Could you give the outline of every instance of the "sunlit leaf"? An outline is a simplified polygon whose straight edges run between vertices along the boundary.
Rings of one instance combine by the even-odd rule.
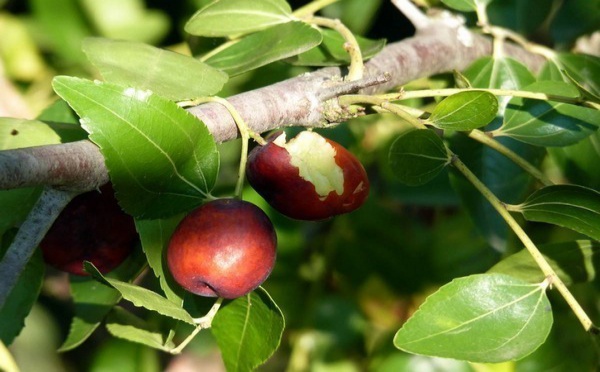
[[[205,125],[196,118],[172,102],[146,91],[109,84],[69,77],[56,77],[53,82],[54,89],[79,115],[84,129],[90,133],[90,139],[100,147],[120,204],[129,214],[139,218],[157,218],[170,216],[183,211],[187,211],[202,203],[214,185],[218,171],[219,159],[214,140]]]
[[[225,304],[218,312],[213,321],[211,330],[218,343],[227,371],[250,371],[262,364],[272,355],[279,346],[284,326],[283,314],[265,290],[260,288],[247,295]]]
[[[538,248],[563,282],[567,285],[584,282],[592,281],[596,279],[596,273],[600,268],[598,256],[600,256],[600,243],[588,240],[580,240],[543,245],[539,245]],[[538,283],[544,280],[545,276],[528,251],[524,249],[504,259],[491,268],[488,272],[506,274],[526,281],[532,283]]]
[[[120,293],[116,290],[102,284],[90,277],[86,277],[71,275],[70,280],[71,295],[74,303],[74,316],[71,322],[68,336],[59,349],[59,351],[66,351],[74,349],[83,343],[95,331],[111,309],[121,298]],[[137,277],[145,264],[145,258],[140,249],[136,249],[132,255],[118,267],[106,275],[109,277],[123,281],[131,281]]]
[[[147,322],[122,308],[117,306],[113,308],[106,321],[106,327],[110,334],[116,337],[147,346],[160,350],[167,351],[171,350],[175,345],[164,337],[161,332],[150,326]]]
[[[532,284],[503,274],[479,274],[453,280],[429,297],[397,333],[394,339],[395,346],[402,350],[412,353],[487,363],[495,363],[519,359],[529,354],[539,347],[548,336],[553,320],[549,301],[545,292],[546,285]]]
[[[185,26],[185,31],[193,35],[200,36],[226,36],[242,34],[258,31],[273,26],[292,21],[291,12],[291,8],[285,0],[223,0],[213,2],[196,12]]]
[[[415,186],[424,184],[428,182],[438,175],[450,162],[449,155],[440,137],[432,131],[427,129],[413,130],[403,134],[392,143],[389,153],[389,164],[394,174],[404,183],[408,185]]]
[[[514,208],[518,211],[521,212],[526,219],[532,221],[550,223],[565,227],[586,235],[596,240],[600,240],[600,192],[592,189],[577,185],[551,185],[538,190],[528,197],[524,203]]]
[[[177,225],[183,216],[177,215],[167,219],[143,220],[135,220],[136,228],[140,236],[142,247],[147,258],[148,263],[154,274],[159,280],[161,288],[169,300],[182,306],[184,293],[181,287],[175,283],[166,265],[164,258],[164,254],[170,238]]]
[[[528,99],[515,96],[510,102],[505,112],[504,124],[495,133],[500,136],[507,136],[533,145],[544,146],[565,146],[573,144],[588,136],[600,126],[600,111],[589,108],[562,102]],[[522,89],[527,91],[538,92],[569,98],[579,98],[579,91],[571,84],[555,81],[541,81],[528,86]]]
[[[213,67],[221,69],[231,76],[237,75],[250,70],[263,66],[272,62],[287,58],[304,52],[320,44],[323,39],[320,32],[303,22],[291,22],[275,26],[248,36],[208,58],[205,62]]]
[[[434,125],[442,129],[464,131],[470,130],[482,127],[490,123],[496,117],[498,109],[498,102],[496,98],[493,94],[482,91],[465,91],[450,96],[441,101],[434,109],[429,119]]]
[[[100,38],[87,38],[83,44],[83,49],[94,66],[98,68],[105,81],[139,89],[149,90],[161,96],[174,100],[181,100],[217,94],[227,80],[226,74],[191,57],[137,42],[111,40]]]
[[[96,269],[92,263],[86,261],[84,264],[85,270],[93,276],[96,280],[117,290],[125,300],[132,302],[136,306],[145,308],[149,310],[157,312],[162,315],[194,325],[193,319],[190,314],[180,307],[167,299],[148,289],[130,283],[124,282],[104,276]]]
[[[349,54],[344,47],[345,40],[338,32],[328,29],[322,29],[321,32],[323,39],[321,44],[311,49],[296,56],[286,59],[286,62],[296,65],[307,66],[334,66],[350,62]],[[356,36],[357,41],[359,45],[363,59],[367,60],[375,55],[385,46],[386,42],[384,39],[374,40]]]

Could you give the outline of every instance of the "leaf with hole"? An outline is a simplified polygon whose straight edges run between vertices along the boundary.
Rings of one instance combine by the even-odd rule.
[[[450,157],[444,144],[440,137],[432,131],[427,129],[420,129],[407,132],[396,139],[392,144],[389,151],[389,164],[394,174],[401,182],[411,186],[416,186],[424,184],[430,181],[438,175],[450,162]]]
[[[133,305],[153,311],[165,316],[191,324],[194,324],[192,316],[186,311],[178,305],[161,296],[154,292],[142,287],[129,283],[103,276],[92,263],[85,261],[84,266],[85,270],[89,273],[98,281],[117,290],[125,300],[130,301]]]
[[[545,292],[546,284],[531,284],[507,275],[499,274],[478,274],[456,279],[442,287],[428,298],[395,335],[394,344],[397,348],[411,353],[485,363],[496,363],[520,359],[533,352],[547,339],[553,320],[550,304]]]
[[[577,185],[553,185],[542,188],[536,191],[526,199],[524,203],[513,207],[515,211],[521,212],[527,220],[532,221],[549,223],[568,228],[590,237],[596,240],[600,240],[600,192],[592,189]]]
[[[100,38],[86,38],[83,43],[83,50],[91,62],[100,72],[105,81],[139,89],[150,90],[159,95],[172,100],[178,100],[191,99],[203,96],[214,95],[220,91],[228,78],[226,74],[190,56],[187,56],[141,43],[128,41],[112,40]]]
[[[494,95],[488,92],[482,91],[464,91],[450,96],[441,101],[434,109],[429,119],[432,124],[439,128],[448,130],[467,131],[485,126],[491,122],[496,117],[498,110],[498,101]]]
[[[174,103],[148,91],[123,87],[116,85],[63,76],[54,78],[53,88],[80,116],[83,128],[90,134],[90,139],[100,147],[120,204],[126,212],[138,218],[160,218],[191,210],[206,198],[215,183],[219,165],[219,158],[214,139],[204,124]]]
[[[336,66],[341,64],[350,62],[350,58],[348,53],[344,47],[345,41],[339,33],[333,30],[327,29],[320,29],[323,39],[321,44],[307,51],[290,58],[286,59],[286,62],[294,65],[305,66]],[[372,57],[376,54],[384,47],[386,43],[385,39],[374,40],[358,36],[355,36],[359,45],[363,59],[366,60]]]
[[[219,346],[227,371],[250,371],[262,364],[274,353],[280,343],[284,327],[284,319],[281,311],[269,295],[263,288],[259,287],[258,289],[245,296],[224,304],[217,313],[212,323],[211,330]]]
[[[499,136],[507,136],[526,143],[539,146],[567,146],[578,142],[597,130],[600,123],[600,111],[568,103],[548,100],[527,99],[520,97],[515,97],[510,100],[505,112],[504,123],[495,133]],[[523,88],[523,90],[548,94],[551,100],[553,95],[573,99],[579,98],[579,92],[575,86],[564,82],[554,81],[540,81]]]
[[[185,31],[193,35],[200,36],[208,36],[213,37],[239,35],[254,32],[280,24],[289,22],[293,20],[291,8],[285,0],[222,0],[212,2],[195,13],[185,26]]]
[[[247,71],[252,70],[270,63],[290,57],[307,51],[321,43],[322,39],[321,33],[317,30],[303,22],[292,22],[272,27],[247,36],[230,46],[209,57],[205,62],[214,67],[222,70],[231,76],[237,75]]]

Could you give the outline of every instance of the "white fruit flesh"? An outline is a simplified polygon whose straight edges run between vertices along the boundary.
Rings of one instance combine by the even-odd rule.
[[[316,133],[309,131],[303,131],[287,143],[285,133],[283,133],[274,140],[273,143],[286,149],[290,155],[292,165],[298,168],[301,178],[313,184],[318,195],[323,199],[325,198],[333,191],[340,195],[344,193],[344,177],[342,168],[335,163],[336,150],[323,137]]]

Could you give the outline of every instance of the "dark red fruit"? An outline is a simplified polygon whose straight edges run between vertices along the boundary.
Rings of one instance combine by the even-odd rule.
[[[40,244],[45,262],[58,269],[77,275],[88,275],[83,269],[83,261],[90,261],[103,273],[111,271],[123,262],[130,254],[138,241],[138,237],[133,218],[120,208],[114,196],[114,192],[110,183],[100,187],[100,192],[96,191],[87,192],[77,196],[69,203],[56,220]]]
[[[271,272],[275,262],[277,241],[274,227],[265,213],[254,204],[236,199],[221,199],[206,203],[193,211],[182,220],[171,237],[167,252],[167,261],[170,271],[177,283],[188,291],[201,296],[210,297],[236,298],[251,292],[264,282]]]
[[[369,194],[369,181],[365,170],[357,158],[341,145],[314,132],[304,131],[286,143],[284,132],[276,137],[265,145],[254,148],[249,155],[247,170],[247,177],[250,184],[272,207],[288,217],[301,220],[320,220],[355,210],[363,204]]]

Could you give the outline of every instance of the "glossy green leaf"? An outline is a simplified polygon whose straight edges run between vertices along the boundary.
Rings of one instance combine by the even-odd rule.
[[[248,36],[208,58],[205,62],[214,67],[222,70],[231,76],[237,75],[264,65],[302,53],[320,44],[322,40],[321,32],[303,22],[291,22],[275,26]]]
[[[482,127],[488,124],[496,117],[498,110],[498,101],[494,95],[490,93],[482,91],[465,91],[450,96],[441,101],[434,109],[429,119],[430,122],[437,127],[448,130],[467,131]]]
[[[600,131],[596,131],[592,135],[572,146],[548,149],[553,161],[558,166],[562,173],[570,183],[585,185],[595,189],[600,190]]]
[[[180,307],[167,299],[145,288],[129,283],[103,276],[94,266],[92,263],[85,261],[84,266],[86,272],[90,273],[96,280],[117,290],[125,300],[132,302],[136,307],[142,307],[160,314],[174,319],[183,321],[190,324],[194,324],[193,319],[190,314]]]
[[[83,128],[90,133],[90,139],[100,147],[120,204],[128,213],[138,218],[157,218],[170,216],[183,211],[187,211],[202,203],[214,185],[218,171],[219,159],[214,141],[206,126],[190,114],[172,102],[146,91],[109,84],[69,77],[56,77],[53,82],[54,90],[71,105],[81,118]]]
[[[213,2],[196,12],[190,20],[185,24],[185,31],[193,35],[200,36],[209,36],[214,37],[244,34],[253,32],[284,23],[292,21],[291,8],[285,0],[255,0],[251,1],[243,0],[222,0]]]
[[[592,281],[596,279],[596,273],[600,268],[600,243],[589,240],[580,240],[542,245],[538,245],[539,249],[553,268],[557,274],[566,285]],[[531,283],[538,283],[544,280],[545,276],[528,251],[524,249],[504,259],[489,269],[489,273],[497,273],[509,275]]]
[[[336,66],[341,64],[350,62],[349,53],[343,48],[345,41],[339,33],[333,30],[327,29],[322,29],[321,32],[323,39],[321,44],[305,52],[293,57],[287,59],[286,62],[296,65],[305,66]],[[356,36],[357,41],[359,45],[363,59],[367,60],[375,55],[384,47],[386,43],[385,39],[381,39],[375,40],[362,37]]]
[[[97,281],[90,277],[86,277],[71,275],[70,280],[71,295],[74,303],[74,316],[71,323],[68,336],[59,349],[59,351],[66,351],[74,349],[83,343],[98,327],[115,304],[119,302],[121,298],[120,292],[108,286],[103,285]],[[105,276],[124,281],[132,281],[139,275],[145,264],[145,258],[140,249],[138,249],[125,261],[118,267]]]
[[[140,236],[142,247],[147,258],[148,263],[154,274],[159,280],[161,288],[168,299],[176,304],[183,305],[183,289],[179,285],[175,283],[166,265],[164,253],[168,245],[171,236],[180,221],[184,217],[181,215],[177,215],[167,219],[145,220],[135,220],[136,228]]]
[[[238,371],[250,371],[262,364],[274,353],[280,343],[284,327],[284,321],[283,314],[265,290],[260,288],[247,295],[225,304],[218,312],[213,321],[211,330],[218,343],[227,371],[231,372]]]
[[[594,56],[587,54],[559,53],[556,60],[560,67],[562,69],[566,70],[570,76],[581,84],[597,96],[600,96],[600,82],[598,78],[600,75],[600,57]]]
[[[147,322],[126,310],[118,306],[113,308],[106,320],[106,327],[109,333],[114,336],[123,339],[148,346],[155,349],[162,350],[167,352],[175,347],[172,341],[167,340],[159,331],[150,326]]]
[[[149,90],[159,95],[172,100],[178,100],[191,99],[203,96],[213,95],[219,92],[227,80],[227,75],[194,58],[138,42],[112,40],[100,38],[87,38],[83,44],[83,49],[91,62],[101,73],[105,81],[138,89]]]
[[[532,221],[549,223],[568,228],[588,236],[596,240],[600,240],[600,192],[592,189],[577,185],[551,185],[538,190],[528,197],[525,202],[520,205],[514,207],[517,211],[521,212],[526,219]]]
[[[422,129],[418,130],[412,130],[403,134],[392,143],[389,153],[389,164],[394,174],[401,182],[412,186],[416,186],[424,184],[436,177],[450,162],[450,158],[446,148],[440,137],[432,131],[427,129]]]
[[[565,146],[573,144],[588,136],[597,129],[600,124],[600,111],[589,108],[561,102],[527,99],[519,97],[515,97],[510,100],[505,113],[504,124],[495,133],[500,136],[507,136],[533,145],[544,146]],[[570,98],[579,98],[579,92],[572,84],[556,81],[541,81],[523,88],[527,91],[538,92]]]
[[[450,147],[460,158],[497,197],[501,200],[508,203],[516,203],[522,200],[523,195],[529,188],[532,177],[509,159],[489,147],[471,140],[463,135],[459,134],[450,138]],[[478,230],[486,239],[489,245],[500,252],[505,251],[509,238],[513,235],[506,223],[483,196],[463,177],[451,171],[450,176],[451,184],[461,198],[463,206],[467,208]],[[534,82],[535,78],[523,65],[512,59],[485,57],[476,61],[462,73],[469,80],[474,88],[519,89]],[[538,165],[545,154],[545,149],[519,142],[507,137],[498,137],[498,141],[534,165]],[[498,97],[499,105],[499,116],[490,124],[491,128],[498,127],[510,97]]]
[[[442,0],[442,2],[450,8],[464,12],[469,12],[476,11],[480,7],[485,7],[493,0]]]
[[[400,349],[412,353],[486,363],[495,363],[519,359],[531,353],[543,343],[549,334],[553,320],[550,304],[545,292],[546,285],[532,284],[503,274],[480,274],[456,279],[442,287],[427,299],[397,333],[394,339],[394,345]]]
[[[25,320],[36,302],[41,291],[44,277],[44,269],[45,265],[40,250],[36,250],[23,271],[18,281],[6,299],[3,307],[0,307],[0,341],[9,346],[19,334],[25,325]],[[4,256],[5,250],[0,245],[0,259]]]

